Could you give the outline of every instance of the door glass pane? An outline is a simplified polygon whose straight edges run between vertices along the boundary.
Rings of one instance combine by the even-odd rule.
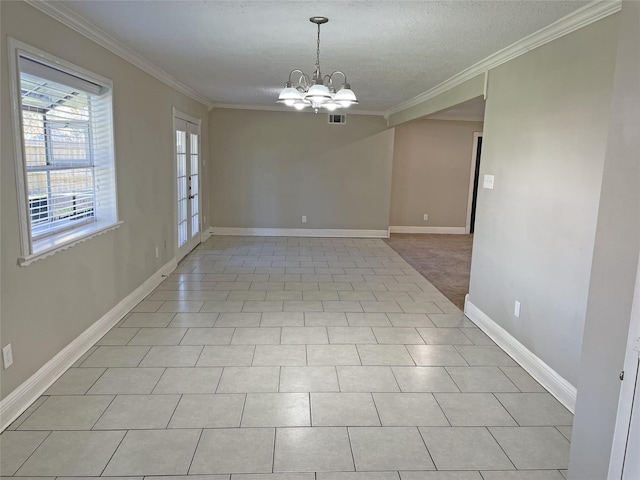
[[[199,151],[198,150],[198,135],[196,134],[191,133],[190,135],[190,139],[191,145],[190,143],[191,150],[190,150],[192,155],[198,155]]]
[[[198,175],[191,175],[191,187],[192,185],[191,194],[191,205],[192,225],[192,229],[191,234],[194,235],[199,232],[199,197],[197,189],[198,181]]]
[[[184,131],[176,131],[176,149],[177,153],[186,153],[186,132]]]
[[[199,215],[195,214],[197,215],[192,216],[192,234],[194,235],[198,233],[199,233]]]
[[[187,172],[186,136],[186,132],[177,130],[176,133],[176,150],[177,172],[177,202],[178,206],[177,211],[178,237],[178,247],[183,245],[188,241],[187,228]]]
[[[186,174],[186,154],[179,154],[181,153],[177,154],[177,163],[178,161],[177,167],[178,177],[184,177]]]
[[[199,191],[198,187],[199,183],[199,166],[198,143],[198,134],[190,133],[190,184],[191,188],[190,192],[191,198],[191,236],[195,236],[199,231]]]

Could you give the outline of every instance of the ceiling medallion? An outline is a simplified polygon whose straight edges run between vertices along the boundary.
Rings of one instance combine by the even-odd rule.
[[[341,71],[335,71],[329,75],[322,76],[320,68],[320,26],[329,21],[326,17],[313,16],[308,20],[317,25],[317,54],[314,74],[311,78],[300,69],[295,69],[290,72],[289,78],[279,96],[277,102],[302,110],[308,106],[312,107],[316,113],[321,107],[331,111],[341,108],[345,108],[358,103],[357,97],[352,90],[345,73]],[[334,86],[333,77],[337,74],[341,75],[344,80],[337,92]],[[298,77],[295,82],[291,79]]]

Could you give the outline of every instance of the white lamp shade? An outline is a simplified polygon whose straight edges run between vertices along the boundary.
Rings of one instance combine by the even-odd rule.
[[[317,104],[321,104],[332,99],[331,95],[328,88],[321,84],[314,84],[309,89],[305,96],[306,100],[313,102]]]
[[[290,87],[285,87],[281,92],[277,101],[278,103],[284,103],[288,105],[292,105],[299,100],[303,100],[303,95],[296,88]]]
[[[357,104],[358,102],[357,98],[355,94],[351,89],[347,87],[343,87],[336,93],[334,97],[334,101],[345,107],[353,104]]]

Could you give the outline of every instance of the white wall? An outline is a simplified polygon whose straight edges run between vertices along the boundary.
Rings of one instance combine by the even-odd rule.
[[[2,346],[12,343],[15,364],[2,372],[0,395],[4,398],[85,330],[134,290],[174,256],[174,198],[166,193],[173,191],[173,151],[172,106],[201,119],[207,132],[207,108],[179,93],[108,51],[23,2],[0,2],[2,39],[1,48],[1,205],[1,273],[2,277],[0,334]],[[24,267],[17,266],[20,249],[15,172],[16,167],[10,102],[7,35],[113,80],[115,148],[120,219],[125,222],[120,228]],[[155,258],[155,245],[160,246],[160,258]],[[206,134],[202,139],[205,152],[208,148]]]
[[[592,259],[608,127],[619,15],[614,15],[569,34],[491,70],[485,114],[481,175],[495,174],[495,188],[479,190],[469,296],[471,302],[573,385],[577,386]],[[522,302],[520,319],[513,315],[515,300]]]

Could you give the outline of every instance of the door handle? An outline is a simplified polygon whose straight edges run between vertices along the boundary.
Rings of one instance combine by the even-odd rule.
[[[195,195],[191,195],[187,198],[191,199],[195,198]]]

